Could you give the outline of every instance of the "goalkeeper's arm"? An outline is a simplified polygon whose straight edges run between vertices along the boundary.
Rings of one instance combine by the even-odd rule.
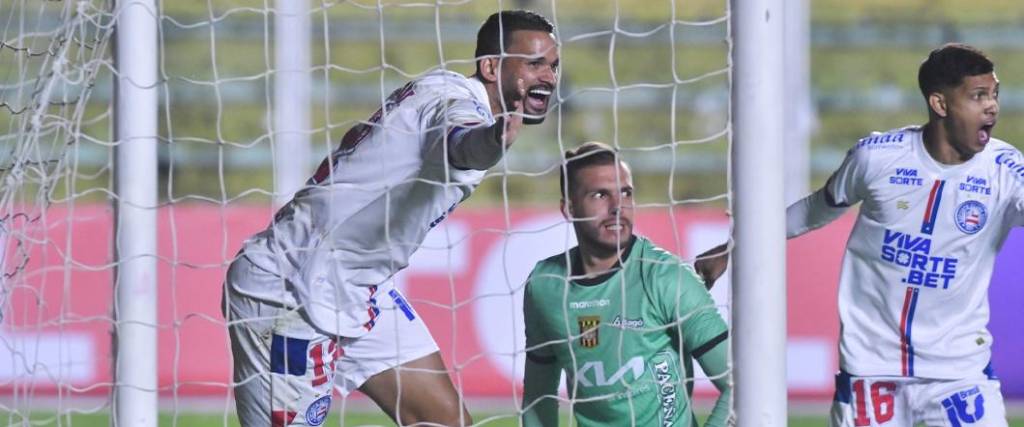
[[[525,366],[522,423],[522,427],[533,427],[558,426],[558,407],[557,392],[560,370],[554,361],[535,361],[528,354]]]
[[[712,411],[704,425],[709,426],[721,426],[732,425],[731,403],[732,397],[732,384],[728,359],[728,339],[724,339],[699,355],[695,352],[695,357],[703,370],[713,383],[720,393]]]

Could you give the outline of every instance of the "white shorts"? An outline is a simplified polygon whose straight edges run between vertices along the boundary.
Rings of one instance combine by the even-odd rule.
[[[998,380],[980,374],[974,378],[951,380],[929,379],[906,377],[853,376],[842,372],[836,375],[836,391],[831,412],[830,425],[835,427],[876,426],[912,427],[921,423],[929,427],[943,426],[954,427],[980,426],[1007,427],[1005,408]]]
[[[403,296],[389,284],[377,288],[377,303],[380,311],[373,327],[366,335],[355,339],[327,335],[317,330],[307,321],[301,308],[291,308],[243,295],[234,290],[230,284],[253,280],[282,280],[251,263],[244,257],[240,257],[229,267],[223,305],[232,346],[235,400],[240,423],[245,426],[318,426],[324,424],[331,402],[333,388],[345,395],[358,388],[371,376],[438,351],[438,347],[422,320]]]

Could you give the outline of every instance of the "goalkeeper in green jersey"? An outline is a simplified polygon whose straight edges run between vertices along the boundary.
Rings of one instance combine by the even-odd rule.
[[[536,263],[527,283],[524,302],[527,349],[523,411],[523,426],[556,426],[558,422],[558,375],[564,370],[573,414],[579,426],[635,425],[640,426],[696,426],[690,402],[693,375],[691,358],[695,358],[721,393],[705,425],[724,426],[731,420],[731,382],[729,373],[727,328],[703,283],[691,267],[647,239],[633,234],[633,190],[630,169],[609,146],[599,143],[587,143],[566,153],[567,162],[561,177],[563,196],[561,204],[563,214],[573,222],[579,246]]]

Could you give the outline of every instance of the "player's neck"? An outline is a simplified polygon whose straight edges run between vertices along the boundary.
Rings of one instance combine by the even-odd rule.
[[[932,159],[941,164],[948,165],[958,165],[970,160],[971,156],[967,156],[955,149],[953,144],[950,143],[949,136],[940,122],[936,120],[930,120],[923,128],[922,138],[924,147]]]
[[[583,273],[587,276],[594,276],[603,274],[608,272],[615,267],[626,256],[624,252],[628,250],[631,245],[625,243],[617,250],[604,250],[588,245],[579,245],[579,256],[583,269]]]

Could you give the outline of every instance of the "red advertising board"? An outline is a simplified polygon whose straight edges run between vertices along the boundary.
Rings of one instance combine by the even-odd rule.
[[[432,330],[458,387],[469,397],[511,397],[520,391],[523,355],[521,300],[522,284],[534,262],[575,245],[572,231],[556,209],[460,209],[432,232],[407,269],[394,278]],[[0,388],[11,391],[31,385],[34,393],[107,394],[112,380],[114,246],[111,209],[94,205],[51,209],[33,223],[43,227],[24,236],[17,231],[27,229],[14,222],[3,255],[5,271],[24,270],[6,283],[10,292],[0,336]],[[224,272],[244,238],[266,226],[272,213],[266,207],[199,205],[180,205],[159,210],[158,290],[159,381],[162,392],[186,395],[224,395],[231,384],[229,346],[219,306]],[[853,219],[849,215],[831,226],[789,243],[788,279],[789,389],[794,396],[828,397],[832,390],[832,376],[836,369],[835,339],[838,329],[835,298],[840,256]],[[637,231],[686,259],[726,239],[729,220],[719,211],[695,209],[656,209],[637,212]],[[730,317],[728,279],[721,280],[712,290],[723,316]],[[698,393],[707,393],[709,385],[698,381]]]

